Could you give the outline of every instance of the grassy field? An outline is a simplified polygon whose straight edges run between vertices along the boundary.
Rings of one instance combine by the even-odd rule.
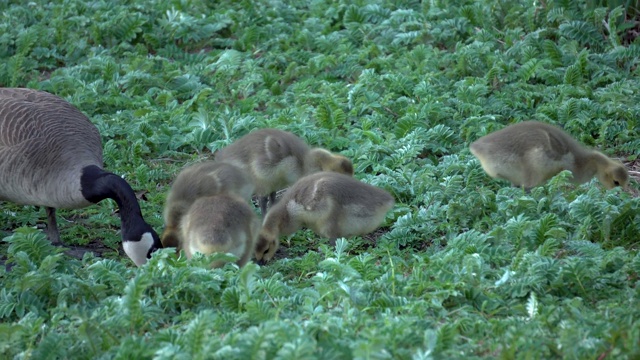
[[[38,88],[64,97],[88,115],[102,133],[106,168],[125,177],[137,192],[145,219],[161,232],[163,203],[172,180],[183,166],[205,158],[255,128],[274,127],[294,132],[311,143],[353,158],[357,178],[392,192],[397,203],[380,230],[367,236],[339,240],[336,246],[306,230],[284,240],[275,262],[209,270],[206,257],[187,261],[161,249],[147,265],[137,269],[122,251],[116,203],[108,201],[78,211],[59,211],[60,236],[68,246],[94,249],[80,261],[66,256],[35,228],[46,220],[45,211],[2,202],[0,258],[13,265],[10,272],[0,268],[0,359],[552,359],[638,359],[640,355],[640,210],[636,175],[630,192],[606,191],[595,181],[579,186],[570,185],[566,171],[528,193],[488,177],[468,149],[468,143],[505,125],[529,119],[558,124],[582,142],[622,161],[637,172],[640,152],[640,41],[621,8],[612,10],[583,1],[476,1],[184,0],[0,1],[0,86]]]

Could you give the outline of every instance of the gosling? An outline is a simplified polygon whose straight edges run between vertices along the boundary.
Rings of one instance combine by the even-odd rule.
[[[164,212],[165,229],[161,237],[163,247],[176,247],[178,252],[181,243],[179,227],[183,216],[198,198],[216,195],[221,193],[234,194],[249,202],[255,188],[248,174],[243,170],[231,164],[206,161],[185,167],[178,175],[174,181],[167,197]]]
[[[470,145],[470,151],[480,162],[484,170],[489,176],[510,181],[513,186],[530,189],[543,183],[563,170],[570,170],[573,176],[571,181],[576,184],[585,183],[595,176],[608,190],[618,186],[626,187],[629,180],[628,172],[623,164],[610,158],[595,150],[584,147],[560,128],[545,123],[533,121],[528,121],[511,125],[503,129],[484,136]]]
[[[208,255],[214,253],[231,253],[238,257],[236,264],[241,267],[249,261],[254,251],[256,239],[260,230],[261,223],[254,211],[246,200],[236,195],[224,194],[198,198],[182,218],[180,227],[182,243],[181,247],[184,251],[187,258],[192,258],[196,252]],[[226,263],[222,261],[213,261],[212,268],[221,267]]]
[[[354,171],[352,162],[344,156],[338,155],[321,148],[310,149],[304,140],[289,132],[276,129],[261,129],[252,132],[242,137],[230,145],[220,150],[215,157],[216,161],[231,163],[244,169],[249,173],[255,185],[255,192],[259,197],[259,204],[262,215],[266,214],[268,201],[272,207],[276,200],[276,191],[288,187],[303,176],[320,171],[330,171],[353,176]]]
[[[377,187],[367,184],[347,175],[331,172],[320,172],[303,177],[299,180],[289,189],[285,193],[280,201],[270,209],[263,221],[263,226],[256,244],[256,259],[263,262],[269,261],[274,255],[279,245],[279,237],[289,235],[304,226],[312,230],[322,237],[330,238],[331,244],[335,246],[335,239],[339,237],[347,237],[366,234],[376,230],[384,219],[387,213],[394,205],[395,201],[391,194]]]

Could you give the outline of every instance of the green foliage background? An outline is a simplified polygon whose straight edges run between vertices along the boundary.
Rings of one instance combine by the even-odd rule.
[[[278,0],[216,1],[178,0],[18,1],[0,0],[0,86],[40,88],[66,98],[90,117],[102,133],[106,168],[125,177],[141,194],[143,214],[156,229],[162,230],[161,212],[170,182],[181,167],[211,153],[255,128],[276,127],[295,132],[310,142],[353,158],[358,178],[392,192],[398,202],[380,233],[338,242],[336,249],[306,230],[283,242],[287,256],[260,268],[256,265],[208,270],[206,257],[188,262],[165,249],[139,270],[120,254],[116,205],[109,201],[78,211],[60,211],[62,239],[71,246],[104,243],[110,250],[101,258],[70,259],[49,244],[41,232],[28,228],[43,220],[45,211],[4,203],[0,221],[8,236],[0,252],[14,268],[0,271],[0,358],[31,359],[409,359],[500,358],[637,359],[640,355],[640,214],[638,198],[618,190],[605,192],[594,182],[574,188],[563,173],[528,194],[487,177],[466,147],[470,141],[513,122],[530,119],[559,124],[585,144],[626,160],[636,160],[640,146],[639,42],[627,39],[629,8],[603,6],[591,1],[503,1]]]

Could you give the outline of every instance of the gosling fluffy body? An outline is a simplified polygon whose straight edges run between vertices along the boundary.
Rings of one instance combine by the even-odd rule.
[[[351,161],[345,157],[320,148],[311,149],[302,139],[291,133],[276,129],[260,129],[247,134],[221,150],[215,156],[216,161],[231,163],[244,169],[249,173],[255,186],[255,192],[259,197],[259,203],[263,216],[266,212],[268,195],[272,206],[275,202],[276,191],[287,187],[303,176],[320,171],[331,171],[349,175],[353,175],[353,166]]]
[[[180,225],[183,217],[195,201],[203,197],[208,197],[220,194],[234,194],[249,202],[255,188],[248,174],[240,168],[231,164],[211,161],[206,161],[185,167],[178,175],[172,185],[166,200],[164,212],[165,229],[162,235],[162,243],[164,247],[175,247],[179,249],[182,242],[181,238]]]
[[[158,235],[144,220],[134,192],[128,183],[119,176],[103,170],[101,137],[97,129],[83,113],[63,99],[46,92],[21,88],[1,88],[0,93],[0,199],[24,205],[45,206],[48,218],[47,235],[53,244],[61,243],[55,215],[55,208],[82,208],[107,198],[115,200],[120,210],[123,247],[127,255],[139,266],[146,262],[151,253],[162,246]]]
[[[385,218],[386,214],[394,205],[394,197],[384,190],[362,182],[350,176],[333,172],[319,172],[304,177],[297,181],[292,187],[287,190],[279,202],[271,208],[264,219],[262,229],[256,245],[256,260],[269,261],[274,255],[279,245],[279,237],[289,235],[304,226],[312,230],[322,237],[330,238],[333,245],[337,237],[347,237],[366,234],[375,230]]]
[[[627,187],[629,176],[627,170],[620,162],[611,159],[598,151],[584,147],[563,130],[553,125],[534,121],[528,121],[510,125],[505,128],[482,137],[470,145],[470,151],[480,162],[484,170],[489,176],[510,181],[513,186],[522,187],[529,189],[545,182],[553,176],[564,170],[570,170],[573,175],[572,181],[577,184],[585,183],[595,176],[608,190],[617,186]]]
[[[180,227],[181,231],[182,247],[187,258],[191,258],[197,251],[206,255],[214,253],[232,253],[238,257],[237,265],[241,267],[245,265],[251,257],[255,248],[255,242],[261,226],[260,220],[246,200],[235,195],[221,194],[212,196],[201,197],[196,200],[182,218]],[[213,262],[212,267],[222,267],[225,262]]]

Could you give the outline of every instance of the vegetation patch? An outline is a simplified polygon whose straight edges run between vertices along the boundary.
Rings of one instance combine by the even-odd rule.
[[[57,213],[62,240],[71,248],[82,246],[91,250],[78,261],[52,245],[36,226],[45,222],[44,210],[2,202],[0,257],[7,269],[0,268],[0,359],[411,359],[502,358],[635,359],[640,357],[640,201],[637,195],[640,119],[638,7],[634,2],[598,1],[388,1],[271,0],[229,1],[170,0],[21,2],[0,0],[0,86],[37,88],[61,96],[87,114],[103,136],[105,168],[125,178],[137,192],[146,221],[161,232],[162,212],[169,185],[181,168],[212,154],[255,128],[272,127],[294,132],[310,143],[352,158],[357,178],[389,191],[397,201],[380,231],[366,236],[338,240],[335,248],[308,230],[281,240],[282,249],[269,264],[208,269],[211,258],[200,256],[188,261],[168,249],[160,250],[144,267],[136,268],[121,250],[117,205],[109,200],[84,209]],[[524,119],[558,124],[582,143],[626,163],[634,171],[631,191],[605,191],[595,180],[580,186],[571,185],[567,171],[528,192],[489,178],[467,148],[472,140]]]

